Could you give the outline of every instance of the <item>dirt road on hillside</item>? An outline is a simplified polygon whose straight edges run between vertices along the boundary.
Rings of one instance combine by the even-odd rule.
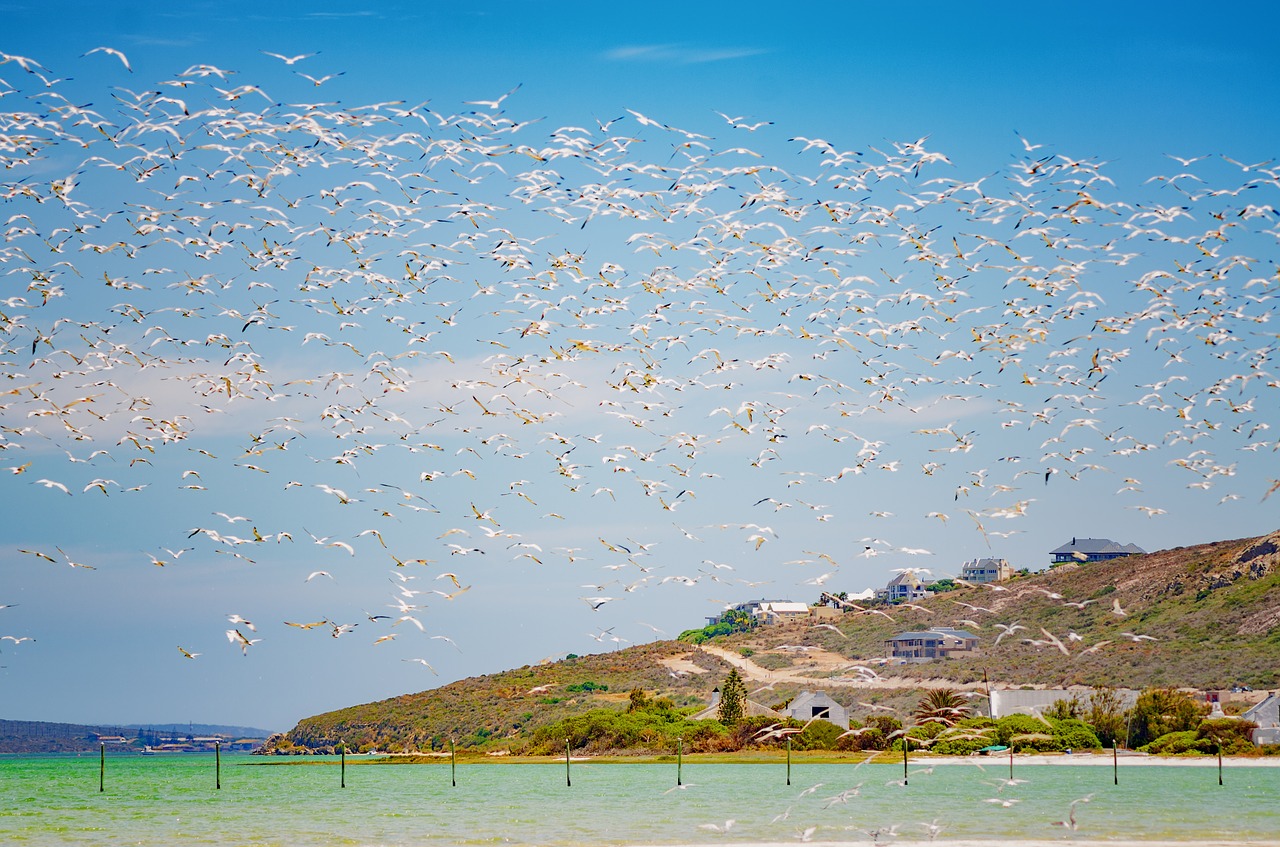
[[[838,673],[861,664],[838,654],[819,649],[805,650],[803,665],[792,668],[773,670],[762,667],[739,653],[703,643],[700,649],[736,667],[746,680],[771,685],[778,683],[799,685],[807,687],[828,687],[874,689],[973,688],[945,680],[929,680],[892,677],[867,678],[855,672],[845,675]],[[812,676],[825,673],[837,674],[833,676]]]

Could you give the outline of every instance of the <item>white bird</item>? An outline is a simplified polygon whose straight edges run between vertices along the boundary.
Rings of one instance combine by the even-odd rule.
[[[424,659],[420,658],[406,658],[401,661],[419,664],[425,667],[435,675],[439,675],[434,667]]]
[[[129,61],[125,54],[119,50],[111,47],[100,46],[90,50],[82,54],[82,58],[98,52],[102,52],[114,56],[119,59],[127,71],[133,72]]]
[[[312,53],[305,53],[290,57],[284,55],[263,50],[259,51],[268,56],[279,59],[287,65],[291,66],[296,63],[304,59],[317,55],[319,51]]]
[[[1078,828],[1076,817],[1076,807],[1080,804],[1090,802],[1094,795],[1090,794],[1072,801],[1070,805],[1067,819],[1063,821],[1056,821],[1052,824],[1056,826],[1061,826],[1075,832]]]
[[[231,629],[226,631],[226,636],[231,643],[239,646],[242,650],[242,654],[247,656],[247,652],[249,647],[260,642],[262,639],[250,639],[237,629]]]

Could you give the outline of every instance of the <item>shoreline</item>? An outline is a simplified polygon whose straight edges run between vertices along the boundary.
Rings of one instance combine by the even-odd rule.
[[[1016,754],[1011,758],[1015,767],[1071,766],[1076,767],[1218,767],[1218,756],[1164,756],[1125,752],[1114,758],[1110,752],[1079,753]],[[834,753],[830,751],[794,751],[791,756],[791,764],[902,764],[902,755],[896,751],[871,755],[864,753]],[[744,753],[687,753],[682,756],[684,764],[786,765],[786,753],[755,751]],[[448,753],[348,754],[347,765],[448,765],[452,761]],[[1008,766],[1009,755],[977,756],[954,756],[911,753],[909,763],[927,765],[993,767]],[[457,756],[457,764],[564,764],[565,756],[525,756],[506,754],[465,753]],[[678,758],[673,754],[624,755],[620,754],[583,755],[574,753],[569,760],[575,763],[608,764],[676,764]],[[308,765],[338,763],[338,755],[317,755],[304,756],[255,756],[250,765]],[[1280,756],[1222,756],[1222,768],[1280,768]]]

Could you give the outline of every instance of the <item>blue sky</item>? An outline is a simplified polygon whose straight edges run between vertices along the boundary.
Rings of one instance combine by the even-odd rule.
[[[320,5],[196,4],[161,10],[128,4],[7,8],[2,52],[40,65],[0,64],[7,137],[48,131],[23,116],[56,119],[65,132],[4,172],[4,435],[0,553],[0,713],[9,718],[87,722],[192,720],[286,728],[305,715],[550,658],[673,636],[730,602],[880,586],[902,566],[955,574],[967,558],[994,555],[1036,570],[1071,536],[1105,536],[1154,550],[1275,530],[1273,328],[1276,240],[1274,68],[1266,38],[1277,16],[1263,4],[1214,11],[1180,3],[1138,15],[1105,4],[888,7],[736,4],[733,14],[674,4],[604,10],[594,5]],[[78,108],[102,116],[105,132],[75,121]],[[243,651],[224,635],[231,628],[259,641]]]

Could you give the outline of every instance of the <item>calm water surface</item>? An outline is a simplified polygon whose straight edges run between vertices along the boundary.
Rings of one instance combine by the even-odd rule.
[[[1219,787],[1216,767],[1122,766],[1117,787],[1110,767],[1029,765],[1014,771],[1023,784],[1000,786],[997,777],[1008,777],[1008,765],[942,765],[912,773],[907,786],[900,785],[901,765],[794,764],[787,786],[785,765],[683,764],[683,788],[676,788],[676,765],[572,763],[567,786],[565,764],[460,764],[452,787],[448,763],[420,765],[347,764],[343,789],[338,762],[331,758],[267,765],[258,757],[223,755],[220,790],[216,790],[212,755],[109,756],[104,791],[100,793],[98,756],[0,757],[0,844],[51,847],[58,845],[141,845],[145,846],[234,845],[405,847],[412,845],[629,845],[797,842],[807,832],[812,841],[928,841],[933,823],[938,841],[1143,841],[1151,844],[1244,841],[1280,843],[1280,768],[1228,766]],[[1053,824],[1066,819],[1072,801],[1092,794],[1091,801],[1076,805],[1077,831]]]

